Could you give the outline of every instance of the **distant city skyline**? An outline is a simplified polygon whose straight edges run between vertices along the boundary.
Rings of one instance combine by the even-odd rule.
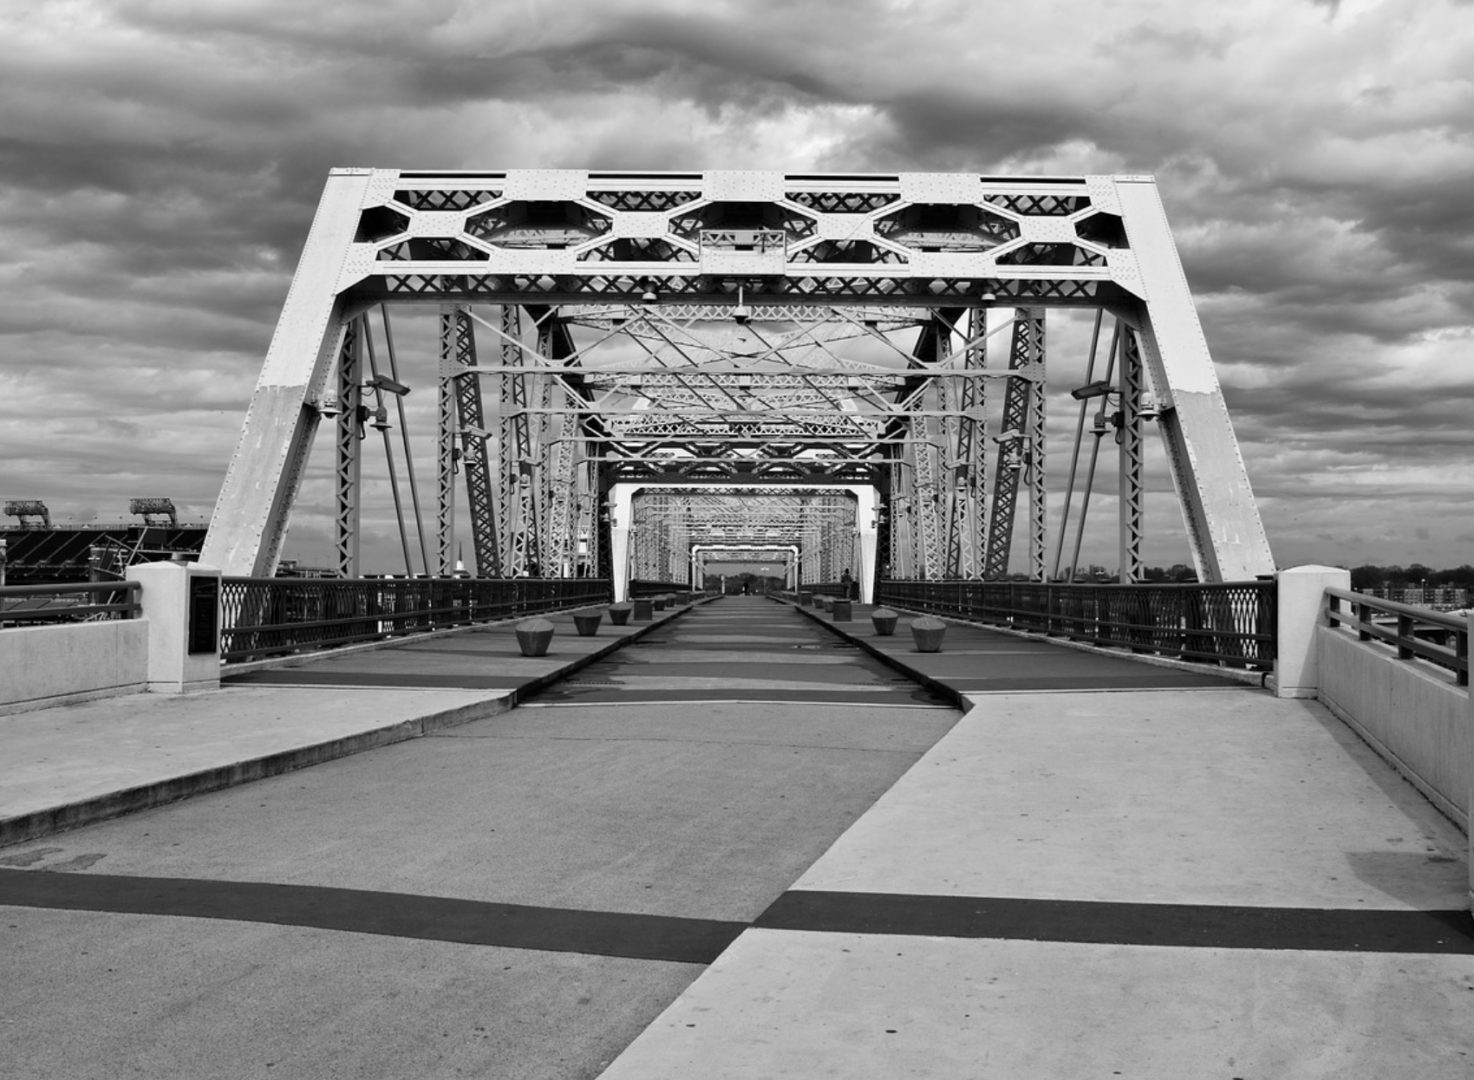
[[[1157,176],[1278,564],[1421,562],[1437,568],[1474,563],[1474,199],[1474,5],[1467,0],[1302,0],[1209,8],[1134,0],[1084,7],[1055,0],[1005,8],[959,0],[821,0],[808,4],[607,0],[546,5],[407,3],[291,5],[275,0],[199,5],[178,0],[42,1],[0,15],[9,49],[0,82],[8,106],[0,156],[0,341],[0,498],[43,498],[58,521],[125,520],[130,496],[172,496],[183,520],[207,519],[328,169],[346,164],[412,168],[754,168],[812,172],[967,171],[1012,174],[1150,173]],[[286,546],[287,556],[322,563],[331,555],[330,459],[321,438]],[[1149,462],[1147,563],[1184,562],[1187,544],[1165,470]],[[1067,393],[1084,335],[1078,315],[1051,319],[1053,423],[1067,425]],[[365,569],[393,571],[400,556],[390,500],[381,485],[365,510]],[[422,485],[431,482],[434,383],[421,377],[409,399]],[[1104,510],[1086,543],[1087,560],[1114,566],[1113,528]],[[407,366],[433,364],[433,340],[405,318]]]

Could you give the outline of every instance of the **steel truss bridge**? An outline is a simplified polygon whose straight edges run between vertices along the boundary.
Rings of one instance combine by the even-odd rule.
[[[1082,528],[1103,435],[1114,436],[1122,581],[1141,578],[1144,437],[1152,425],[1160,434],[1200,580],[1245,580],[1274,570],[1268,544],[1154,180],[1141,176],[998,177],[970,174],[790,175],[774,172],[657,173],[566,171],[448,172],[340,168],[330,174],[220,494],[201,558],[231,575],[271,576],[320,421],[331,420],[335,442],[336,571],[358,577],[366,428],[381,430],[407,563],[412,546],[395,467],[392,409],[404,431],[403,393],[433,377],[439,399],[434,507],[422,512],[407,436],[402,445],[423,566],[432,577],[452,573],[458,497],[469,517],[477,577],[612,577],[619,598],[629,578],[686,582],[712,551],[787,553],[803,581],[833,581],[849,569],[870,596],[877,570],[892,578],[996,580],[1014,568],[1039,581],[1072,573],[1078,553],[1065,555],[1073,501]],[[1095,313],[1064,510],[1052,536],[1046,502],[1046,313],[1056,307]],[[433,374],[397,349],[390,312],[405,305],[431,305],[438,314],[438,363]]]

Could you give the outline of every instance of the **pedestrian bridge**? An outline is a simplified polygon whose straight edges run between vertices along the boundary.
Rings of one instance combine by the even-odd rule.
[[[0,987],[30,1073],[201,1075],[200,1046],[295,1075],[731,1076],[1467,1076],[1471,936],[1468,831],[1474,754],[1466,620],[1353,594],[1345,570],[1275,566],[1154,182],[1145,177],[801,176],[762,173],[426,172],[348,169],[330,176],[198,561],[134,565],[123,581],[0,590],[0,901],[22,970]],[[275,576],[319,428],[330,438],[334,578]],[[1169,478],[1195,584],[1143,582],[1151,470]],[[368,492],[388,489],[403,575],[364,578]],[[435,496],[420,499],[406,397],[434,388]],[[771,595],[720,596],[720,570],[758,561],[782,567]],[[1109,548],[1116,582],[1084,582],[1088,554]],[[473,568],[455,569],[464,532]]]

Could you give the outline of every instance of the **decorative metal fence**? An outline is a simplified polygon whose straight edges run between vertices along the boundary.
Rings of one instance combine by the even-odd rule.
[[[674,582],[631,579],[627,586],[627,595],[630,599],[651,597],[676,593],[685,593],[693,591],[692,585]]]
[[[1271,669],[1275,660],[1276,584],[1271,580],[1210,584],[1081,585],[1016,582],[939,581],[878,581],[877,603],[1067,638],[1076,641],[1193,661],[1240,667]]]
[[[78,583],[13,586],[0,586],[0,626],[23,626],[114,619],[128,619],[137,617],[141,609],[139,600],[140,582],[119,580],[93,583]]]
[[[1407,660],[1419,659],[1453,672],[1458,686],[1469,686],[1469,638],[1467,617],[1451,615],[1333,587],[1327,589],[1327,621],[1330,626],[1342,626],[1355,630],[1360,641],[1376,641],[1395,650],[1398,658]]]
[[[612,585],[607,579],[316,579],[224,577],[221,584],[221,656],[227,663],[266,658],[414,633],[506,619],[610,601]]]

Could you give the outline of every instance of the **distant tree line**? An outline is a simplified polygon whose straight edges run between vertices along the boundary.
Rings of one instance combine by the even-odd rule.
[[[1382,566],[1369,564],[1350,568],[1351,590],[1360,592],[1414,588],[1455,588],[1474,589],[1474,567],[1466,564],[1450,569],[1433,569],[1418,562],[1407,566],[1395,565]]]

